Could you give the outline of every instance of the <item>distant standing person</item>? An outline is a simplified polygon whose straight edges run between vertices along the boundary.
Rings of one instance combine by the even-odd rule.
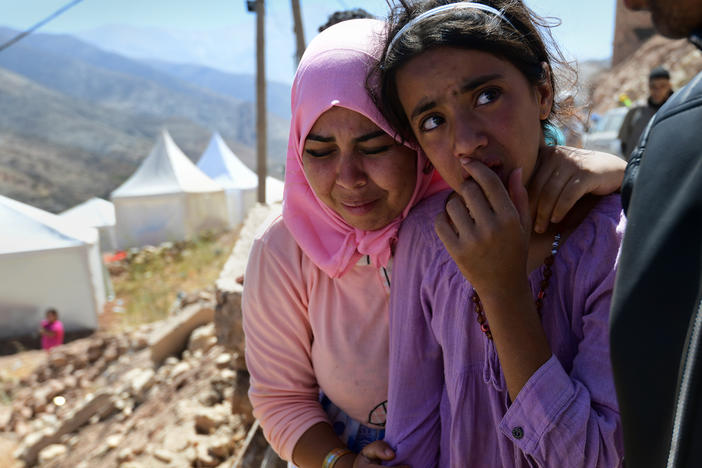
[[[622,197],[628,220],[613,297],[611,315],[611,355],[624,436],[626,466],[630,468],[653,467],[702,467],[702,361],[699,356],[702,344],[702,73],[698,73],[688,84],[673,95],[658,111],[631,156],[622,190]],[[702,0],[626,0],[627,8],[650,10],[653,22],[660,33],[671,38],[686,38],[702,50]]]
[[[63,324],[58,318],[58,313],[55,308],[51,308],[46,311],[46,318],[41,321],[41,325],[39,331],[41,338],[42,349],[47,350],[60,345],[63,344],[64,333]]]
[[[636,146],[641,135],[651,118],[673,93],[669,72],[664,67],[657,67],[650,72],[649,77],[649,97],[645,103],[632,107],[627,113],[620,129],[619,136],[621,143],[622,155],[628,160],[631,153]]]

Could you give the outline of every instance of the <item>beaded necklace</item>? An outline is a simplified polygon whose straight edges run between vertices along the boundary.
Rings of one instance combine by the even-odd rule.
[[[554,237],[550,254],[544,259],[543,278],[540,284],[540,288],[535,301],[536,308],[540,318],[543,305],[543,300],[545,296],[545,292],[548,287],[552,274],[551,267],[560,246],[561,235],[558,232]],[[489,340],[493,339],[480,299],[476,290],[473,290],[472,300],[477,319],[481,330]]]

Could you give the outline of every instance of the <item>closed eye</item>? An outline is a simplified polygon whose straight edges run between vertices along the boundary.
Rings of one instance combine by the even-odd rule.
[[[444,123],[444,119],[437,115],[431,115],[420,121],[419,126],[420,131],[425,132],[431,131],[439,126]]]
[[[499,98],[502,94],[501,90],[497,88],[492,87],[484,90],[479,93],[476,100],[476,107],[489,104],[493,102]]]
[[[327,156],[331,154],[335,150],[320,151],[316,151],[308,149],[305,149],[305,153],[312,157],[319,158]]]
[[[373,155],[377,154],[382,153],[390,149],[391,145],[385,145],[383,146],[361,149],[361,152],[367,155]]]

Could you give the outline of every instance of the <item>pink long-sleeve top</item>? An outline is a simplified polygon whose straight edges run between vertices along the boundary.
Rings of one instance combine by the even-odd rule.
[[[621,427],[609,356],[608,316],[619,248],[625,223],[618,196],[606,197],[595,206],[586,218],[565,240],[556,256],[542,311],[542,321],[553,355],[530,378],[514,400],[510,401],[494,344],[481,331],[471,302],[472,290],[434,232],[433,219],[444,208],[447,193],[439,193],[417,206],[403,224],[394,260],[393,288],[390,309],[390,375],[386,439],[397,451],[396,463],[408,463],[415,468],[442,467],[621,467],[623,452]],[[534,294],[538,294],[542,273],[539,268],[528,277]]]
[[[301,435],[314,424],[329,421],[319,402],[320,389],[336,405],[357,421],[372,427],[368,420],[372,410],[387,399],[388,359],[388,315],[389,291],[384,272],[362,260],[340,278],[332,278],[318,268],[300,248],[279,218],[254,242],[247,266],[242,307],[244,332],[246,337],[245,355],[250,375],[249,397],[266,436],[274,448],[283,458],[290,460],[295,446]]]

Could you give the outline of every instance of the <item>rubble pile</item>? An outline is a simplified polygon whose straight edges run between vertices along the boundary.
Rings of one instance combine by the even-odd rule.
[[[48,354],[45,362],[28,377],[16,382],[3,381],[1,390],[13,401],[0,416],[0,437],[16,441],[15,459],[27,466],[66,467],[120,467],[127,468],[172,466],[215,467],[234,460],[242,449],[253,420],[247,396],[248,374],[240,357],[216,343],[211,304],[198,302],[187,306],[177,314],[162,323],[153,323],[129,333],[118,335],[100,334],[64,345]],[[161,354],[168,339],[174,352],[163,360],[155,361],[152,347],[159,345]],[[185,342],[179,345],[184,326],[194,327],[185,336]],[[209,323],[199,325],[198,318],[209,317]]]

